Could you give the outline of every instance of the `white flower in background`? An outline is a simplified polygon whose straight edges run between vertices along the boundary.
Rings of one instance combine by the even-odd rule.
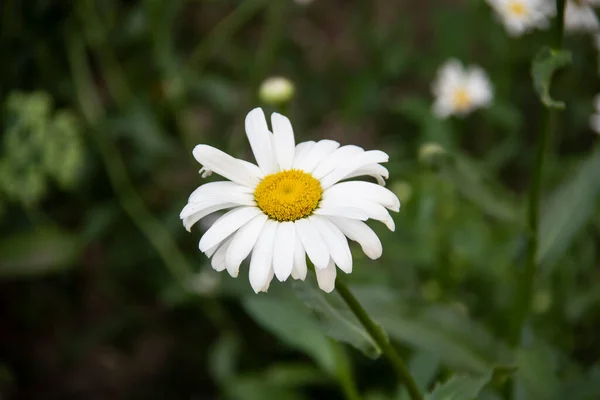
[[[567,0],[565,10],[565,30],[572,32],[596,32],[600,30],[600,22],[599,22],[593,7],[596,7],[600,5],[600,0]]]
[[[598,134],[600,134],[600,94],[599,94],[595,97],[594,101],[594,105],[595,111],[590,118],[590,125],[593,130]]]
[[[487,1],[499,17],[504,25],[508,33],[512,36],[519,36],[531,30],[538,28],[546,28],[549,24],[549,20],[556,12],[553,0],[487,0]]]
[[[283,77],[271,77],[262,82],[259,88],[259,98],[264,102],[268,104],[279,104],[288,102],[293,97],[295,90],[294,84],[289,80]]]
[[[230,180],[204,184],[192,193],[180,216],[186,229],[211,213],[225,209],[231,209],[217,220],[200,239],[199,247],[211,260],[212,267],[218,271],[227,270],[232,277],[237,277],[240,265],[251,253],[249,276],[250,283],[255,292],[266,291],[273,277],[283,282],[289,277],[304,280],[307,273],[306,254],[314,265],[319,288],[330,293],[335,287],[336,266],[346,273],[352,272],[352,258],[347,238],[358,242],[369,259],[378,259],[382,253],[382,245],[376,234],[363,221],[370,219],[381,221],[391,230],[395,229],[394,221],[387,210],[399,211],[400,201],[391,191],[377,184],[361,181],[339,181],[360,176],[372,176],[382,185],[388,176],[388,170],[380,164],[388,161],[388,154],[378,150],[366,151],[359,147],[350,145],[342,146],[331,140],[311,141],[295,144],[292,125],[285,116],[275,113],[271,115],[272,133],[269,129],[262,109],[256,108],[246,116],[246,132],[258,165],[236,158],[208,145],[197,145],[193,151],[194,158],[205,168]]]
[[[438,70],[438,74],[432,88],[435,99],[433,107],[433,111],[439,118],[444,118],[454,114],[462,116],[467,114],[478,108],[489,106],[493,98],[493,90],[487,74],[481,68],[473,66],[465,69],[456,59],[450,59]]]

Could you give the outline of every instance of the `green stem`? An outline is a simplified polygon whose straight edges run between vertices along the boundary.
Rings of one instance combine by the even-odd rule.
[[[538,233],[543,169],[549,139],[555,129],[557,117],[557,110],[545,107],[544,120],[538,139],[532,175],[528,201],[527,218],[528,233],[527,238],[526,264],[519,278],[515,315],[509,338],[510,343],[514,346],[520,342],[520,333],[529,313],[537,268]],[[556,0],[557,15],[555,32],[552,45],[557,50],[562,48],[564,33],[564,16],[565,0]]]
[[[155,249],[171,273],[183,288],[187,289],[187,283],[192,273],[192,268],[177,246],[167,229],[147,209],[139,195],[135,190],[128,175],[123,161],[117,149],[100,129],[101,120],[104,116],[103,106],[92,82],[91,72],[85,56],[84,46],[78,35],[67,33],[67,47],[74,87],[82,114],[90,127],[90,132],[95,140],[106,168],[107,173],[112,186],[122,207]]]
[[[238,31],[237,30],[254,16],[256,12],[266,4],[265,0],[249,0],[240,3],[238,7],[226,17],[222,19],[216,27],[193,49],[189,58],[188,64],[197,68],[210,56],[224,45],[225,41]]]
[[[383,353],[388,359],[396,372],[399,379],[406,387],[412,400],[422,400],[423,398],[414,379],[411,375],[400,356],[392,345],[382,329],[370,318],[368,314],[351,292],[344,282],[339,279],[336,282],[336,289],[347,305],[380,348]]]

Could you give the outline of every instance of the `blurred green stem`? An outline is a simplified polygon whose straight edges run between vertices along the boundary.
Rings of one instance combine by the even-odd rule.
[[[84,46],[78,35],[68,32],[67,37],[67,47],[73,83],[82,114],[90,127],[90,131],[97,145],[104,163],[110,181],[121,205],[133,221],[147,238],[155,249],[169,270],[183,288],[187,290],[187,282],[193,271],[185,258],[181,253],[169,233],[145,206],[141,198],[135,190],[128,176],[123,160],[115,147],[100,128],[99,124],[104,113],[101,101],[94,86],[90,69],[86,59]]]
[[[336,282],[336,289],[342,298],[380,348],[383,353],[388,359],[396,372],[397,376],[401,383],[405,385],[409,393],[412,400],[422,400],[423,398],[414,379],[398,353],[392,345],[381,327],[374,322],[343,281],[339,279]]]
[[[540,204],[544,162],[549,139],[555,130],[557,119],[557,110],[553,108],[544,108],[544,122],[541,126],[536,152],[532,175],[528,201],[527,220],[528,227],[526,261],[525,267],[519,277],[516,307],[514,313],[513,323],[509,339],[511,345],[515,346],[520,343],[521,331],[529,313],[537,268],[536,258],[538,247]],[[557,50],[561,49],[563,45],[565,0],[556,0],[557,18],[552,47]]]
[[[192,51],[188,62],[196,71],[211,55],[225,44],[225,40],[232,36],[243,24],[250,20],[261,7],[266,4],[266,0],[247,0],[240,3],[238,7],[226,17],[222,19],[219,23]]]
[[[269,73],[269,68],[274,60],[277,48],[281,40],[285,24],[288,4],[288,1],[271,1],[265,12],[266,23],[258,49],[256,59],[250,80],[250,82],[255,93],[262,80],[264,80]]]

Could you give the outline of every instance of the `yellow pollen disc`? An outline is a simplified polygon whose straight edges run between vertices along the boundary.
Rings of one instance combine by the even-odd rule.
[[[256,189],[254,193],[255,200],[262,211],[272,219],[279,221],[294,221],[308,216],[314,211],[318,204],[322,194],[322,189],[319,181],[310,174],[299,170],[288,170],[265,176]]]
[[[527,9],[524,4],[520,1],[513,1],[509,3],[508,8],[511,13],[517,16],[522,17],[526,15],[527,13]]]
[[[455,92],[453,96],[453,101],[454,105],[457,110],[466,110],[471,104],[471,98],[469,94],[465,88],[460,88],[455,91]]]

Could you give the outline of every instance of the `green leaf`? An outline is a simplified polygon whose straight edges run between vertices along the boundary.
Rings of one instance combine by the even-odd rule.
[[[557,50],[546,47],[538,52],[534,58],[532,63],[531,72],[533,79],[534,87],[538,93],[542,102],[546,107],[550,108],[565,109],[564,102],[553,100],[550,95],[550,88],[553,75],[558,70],[570,64],[572,61],[571,52],[564,50]]]
[[[71,266],[77,253],[80,248],[79,241],[77,237],[59,229],[48,227],[40,227],[33,231],[17,233],[3,240],[0,244],[0,277],[19,277],[38,276],[61,271]]]
[[[410,359],[409,366],[409,370],[414,379],[417,386],[421,392],[425,392],[439,370],[440,365],[438,356],[432,353],[425,351],[419,351]],[[410,396],[404,385],[402,385],[396,397],[399,400],[410,400]]]
[[[492,375],[491,372],[479,378],[474,378],[467,376],[454,376],[442,384],[437,386],[432,392],[425,395],[425,400],[474,400],[486,384],[490,381]]]
[[[480,207],[486,214],[499,220],[513,223],[517,221],[520,213],[514,201],[505,190],[495,183],[493,179],[484,172],[479,164],[462,155],[455,153],[450,161],[441,166],[438,172],[441,176],[453,183],[463,197]]]
[[[307,282],[295,283],[293,285],[294,291],[307,307],[314,311],[322,327],[329,336],[335,339],[349,344],[356,348],[371,358],[377,358],[381,353],[380,349],[347,306],[336,292],[326,294],[319,290],[313,282],[314,278],[308,277]]]
[[[515,396],[515,400],[525,400],[529,399],[544,400],[549,400],[558,398],[560,386],[557,374],[558,366],[558,362],[557,357],[550,348],[539,345],[531,347],[518,349],[516,353],[516,364],[518,369],[516,375]]]
[[[408,303],[399,297],[389,289],[381,287],[365,287],[361,288],[353,287],[353,292],[368,312],[370,316],[380,323],[391,339],[410,344],[418,349],[435,354],[442,363],[477,374],[483,374],[497,364],[512,363],[512,357],[510,351],[489,334],[486,330],[474,322],[466,315],[453,308],[445,306],[426,306]]]
[[[425,395],[425,400],[475,400],[485,386],[493,380],[503,378],[514,371],[514,368],[506,367],[496,367],[483,375],[478,377],[462,375],[456,375],[452,377],[447,381],[435,387],[432,392]]]
[[[245,309],[252,318],[264,328],[276,336],[283,342],[292,347],[304,352],[309,355],[325,370],[335,375],[336,366],[335,357],[330,346],[329,340],[322,331],[317,322],[307,309],[298,302],[291,299],[268,297],[253,295],[242,300]]]
[[[597,199],[600,195],[600,146],[597,146],[589,157],[581,163],[579,167],[559,186],[549,198],[543,208],[539,229],[539,245],[536,257],[537,262],[548,268],[554,265],[563,253],[568,249],[577,233],[589,222],[595,211]]]

